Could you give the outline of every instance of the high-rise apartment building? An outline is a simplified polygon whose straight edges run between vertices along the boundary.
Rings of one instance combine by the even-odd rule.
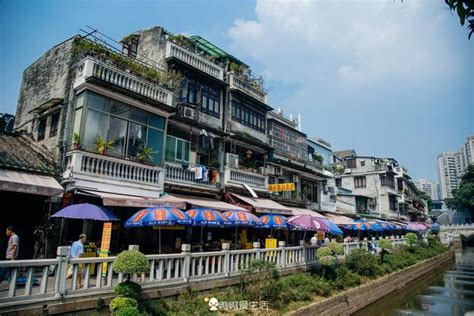
[[[420,179],[415,182],[416,187],[421,191],[425,192],[432,200],[436,200],[440,199],[438,197],[437,186],[436,182],[426,179]]]

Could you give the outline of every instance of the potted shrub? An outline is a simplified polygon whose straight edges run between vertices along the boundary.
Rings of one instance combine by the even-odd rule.
[[[144,146],[146,145],[141,145],[138,149],[137,156],[138,160],[142,163],[145,163],[153,161],[153,157],[157,152],[158,151],[154,151],[152,147]]]
[[[76,150],[80,149],[80,140],[81,142],[80,135],[78,133],[74,133],[73,136],[73,149]]]
[[[97,151],[100,155],[104,155],[105,154],[107,149],[113,148],[113,141],[108,141],[102,137],[101,138],[100,136],[95,139],[94,140],[94,145],[96,145]]]

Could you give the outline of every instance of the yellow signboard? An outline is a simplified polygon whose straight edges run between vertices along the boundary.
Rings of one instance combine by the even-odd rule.
[[[296,190],[295,183],[282,183],[278,184],[269,184],[268,187],[269,192],[289,191],[294,191]]]
[[[108,253],[110,249],[110,245],[112,229],[112,223],[110,222],[104,222],[103,227],[103,232],[102,236],[101,247],[99,255],[99,257],[108,257]],[[106,277],[107,269],[107,264],[105,261],[102,265],[102,275]]]

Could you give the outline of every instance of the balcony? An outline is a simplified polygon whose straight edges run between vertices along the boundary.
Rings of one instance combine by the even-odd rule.
[[[165,58],[175,58],[205,73],[209,75],[222,81],[224,80],[224,69],[217,65],[213,63],[174,43],[170,41],[166,41],[166,47]]]
[[[266,103],[267,99],[267,93],[263,91],[261,87],[257,85],[253,85],[249,82],[239,77],[232,73],[229,73],[228,76],[229,84],[231,89],[236,89],[258,100],[263,103]]]
[[[159,197],[160,193],[164,187],[165,169],[152,165],[148,165],[93,153],[76,150],[66,154],[66,168],[63,174],[63,182],[68,182],[68,189],[78,188],[93,189],[100,191],[139,196]]]
[[[117,68],[111,63],[101,61],[89,56],[80,61],[77,65],[76,76],[74,83],[74,88],[76,88],[88,81],[93,80],[112,85],[122,90],[127,91],[150,100],[152,100],[169,107],[173,107],[173,93],[145,79]]]
[[[182,165],[178,163],[165,162],[166,175],[165,176],[165,182],[171,184],[175,184],[192,187],[204,187],[209,190],[210,189],[218,189],[218,186],[215,184],[211,184],[210,180],[204,181],[195,179],[195,173],[189,170],[183,169]]]
[[[235,186],[242,187],[244,184],[255,190],[262,191],[268,191],[268,177],[257,173],[247,171],[225,167],[224,174],[224,182],[226,186]]]

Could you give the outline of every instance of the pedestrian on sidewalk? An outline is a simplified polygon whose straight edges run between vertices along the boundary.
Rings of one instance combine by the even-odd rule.
[[[9,260],[13,260],[17,259],[19,251],[19,243],[20,245],[19,236],[15,233],[15,229],[13,226],[9,226],[6,230],[6,234],[9,239],[6,254],[6,259]],[[2,268],[0,271],[0,284],[5,278],[9,277],[10,272],[10,268]]]
[[[72,244],[69,257],[71,259],[79,258],[83,257],[84,253],[84,244],[87,240],[87,238],[86,234],[79,234],[79,239]],[[77,288],[82,288],[83,286],[82,282],[83,276],[83,266],[82,264],[78,264],[77,273]],[[72,276],[72,265],[70,265],[68,271],[68,278]]]

